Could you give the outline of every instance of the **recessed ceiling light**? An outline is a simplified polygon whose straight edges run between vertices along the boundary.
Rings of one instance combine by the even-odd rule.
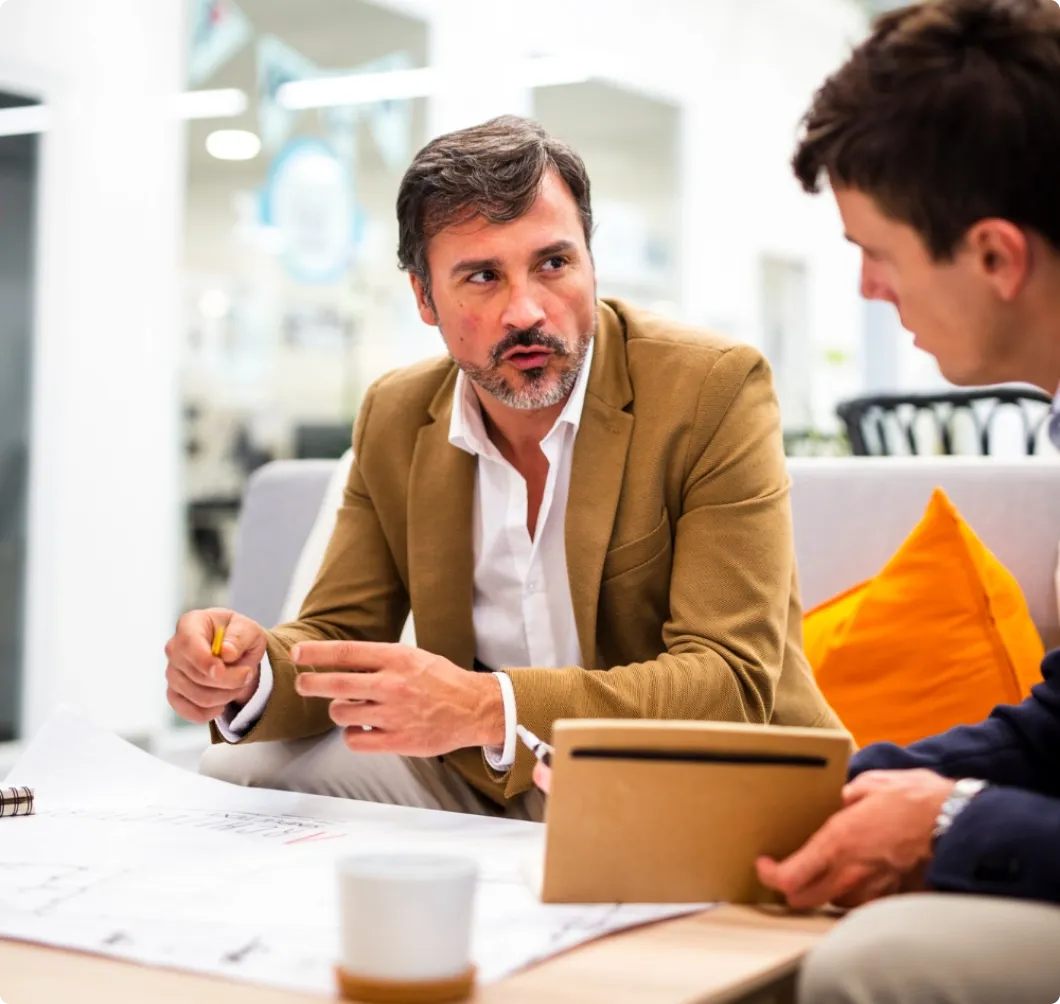
[[[188,91],[177,95],[175,106],[177,116],[185,120],[233,117],[241,115],[248,109],[248,95],[239,88]]]
[[[243,130],[216,130],[208,135],[205,143],[207,152],[217,159],[236,161],[253,159],[258,155],[261,149],[261,141],[257,135],[251,132]]]

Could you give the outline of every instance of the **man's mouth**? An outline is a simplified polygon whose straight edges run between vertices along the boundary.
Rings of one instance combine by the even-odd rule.
[[[541,368],[547,365],[549,358],[553,353],[548,349],[538,346],[518,347],[505,354],[504,360],[519,369],[524,371]]]

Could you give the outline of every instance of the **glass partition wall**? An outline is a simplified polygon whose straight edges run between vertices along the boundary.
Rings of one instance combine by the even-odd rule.
[[[30,403],[30,361],[32,338],[34,230],[38,156],[37,135],[0,135],[0,560],[0,743],[19,738],[26,541],[28,450]],[[14,108],[35,103],[15,95],[0,91],[0,109]]]

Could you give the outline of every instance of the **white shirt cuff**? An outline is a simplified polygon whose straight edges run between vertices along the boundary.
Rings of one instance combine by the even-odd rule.
[[[516,704],[513,684],[507,674],[495,671],[494,675],[500,685],[504,709],[505,725],[505,741],[503,747],[491,746],[483,747],[483,751],[488,764],[494,771],[507,772],[513,765],[515,760],[516,744]]]
[[[230,707],[213,721],[224,740],[232,743],[238,743],[261,718],[272,692],[274,680],[272,666],[266,654],[260,663],[259,682],[257,689],[249,701],[233,715],[234,708]]]

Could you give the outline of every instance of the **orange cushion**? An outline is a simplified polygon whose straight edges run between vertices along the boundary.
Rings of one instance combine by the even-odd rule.
[[[804,623],[805,649],[822,691],[860,746],[883,739],[905,744],[959,725],[982,721],[997,703],[1019,703],[1039,680],[1044,649],[1017,581],[973,533],[941,490],[936,490],[920,523],[878,575],[808,612]]]

